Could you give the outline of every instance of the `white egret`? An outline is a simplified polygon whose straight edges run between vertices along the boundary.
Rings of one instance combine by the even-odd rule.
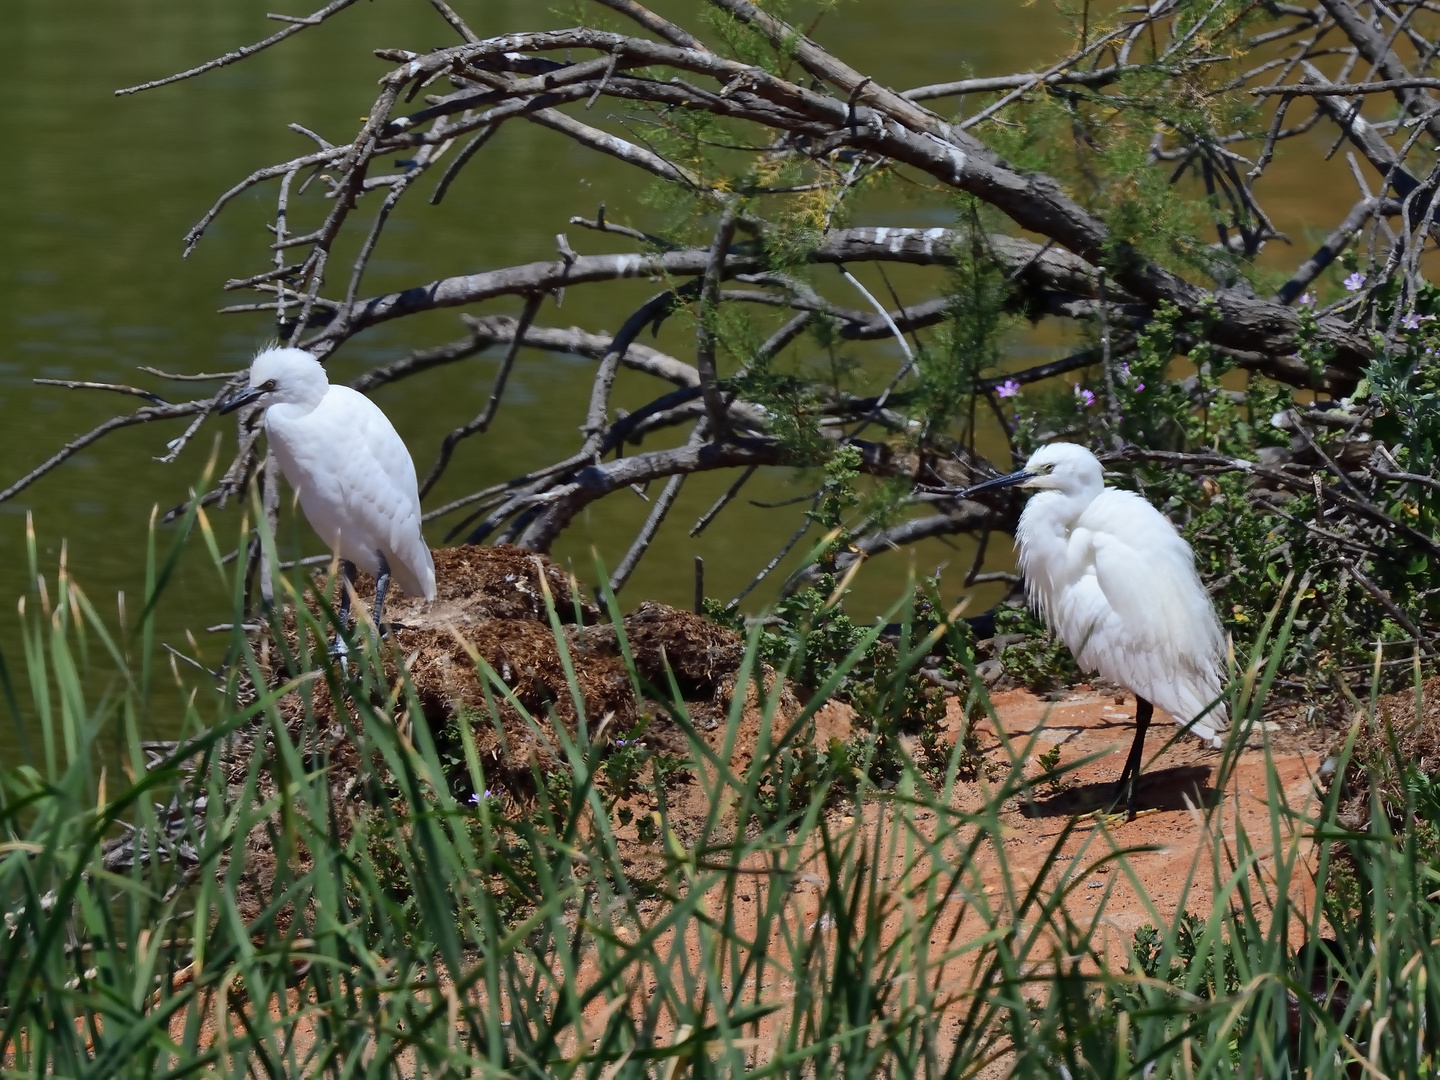
[[[433,600],[437,594],[433,557],[421,534],[421,510],[414,464],[402,440],[379,406],[350,387],[329,384],[325,369],[312,355],[298,348],[270,348],[259,353],[250,364],[249,389],[227,399],[219,409],[223,414],[253,403],[265,409],[264,424],[271,449],[312,527],[340,559],[346,582],[341,588],[340,623],[342,631],[348,622],[351,588],[357,567],[376,578],[374,621],[381,628],[385,596],[392,576],[406,593]],[[335,653],[345,655],[344,639],[337,633]]]
[[[1014,485],[1037,491],[1022,512],[1015,537],[1029,601],[1072,652],[1078,664],[1136,694],[1136,733],[1116,792],[1125,791],[1127,820],[1135,817],[1135,788],[1141,767],[1146,731],[1156,704],[1189,731],[1217,747],[1229,721],[1220,697],[1226,652],[1225,638],[1207,593],[1195,569],[1193,552],[1170,521],[1138,494],[1104,486],[1102,465],[1088,449],[1069,443],[1053,443],[1035,451],[1022,470],[974,486],[961,493],[965,499],[985,490]]]

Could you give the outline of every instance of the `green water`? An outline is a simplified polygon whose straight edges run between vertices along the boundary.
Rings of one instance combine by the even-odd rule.
[[[182,235],[220,192],[253,170],[311,147],[285,125],[295,121],[337,141],[349,139],[386,66],[369,53],[376,46],[423,50],[455,40],[424,0],[374,0],[245,62],[135,97],[114,98],[112,90],[181,70],[271,33],[280,25],[263,17],[276,0],[10,0],[0,21],[0,139],[10,150],[0,181],[0,487],[6,486],[74,436],[141,400],[31,385],[36,376],[134,383],[180,401],[188,389],[137,373],[139,364],[186,373],[238,369],[271,334],[264,315],[216,315],[235,296],[219,286],[269,266],[265,225],[275,189],[264,185],[233,203],[188,260],[180,259]],[[416,198],[398,212],[372,264],[363,294],[554,255],[558,231],[585,253],[626,249],[566,223],[606,202],[610,218],[645,226],[657,220],[637,199],[647,179],[543,129],[514,121],[487,146],[437,209]],[[0,508],[0,606],[27,591],[23,522],[34,513],[44,568],[52,572],[64,541],[73,572],[101,610],[114,611],[116,592],[139,597],[150,509],[181,503],[219,439],[223,465],[234,442],[233,424],[213,420],[173,465],[154,462],[185,422],[140,426],[109,436]],[[1022,69],[1058,54],[1064,41],[1051,7],[986,0],[851,0],[816,35],[861,70],[898,87]],[[429,507],[523,472],[577,447],[592,367],[589,361],[525,351],[492,431],[463,444]],[[692,479],[625,596],[690,603],[693,555],[705,557],[710,594],[728,598],[753,576],[797,525],[799,508],[763,509],[739,502],[698,542],[684,533],[731,478],[719,474]],[[383,389],[376,395],[426,472],[445,433],[477,414],[489,392],[499,357],[488,355]],[[192,626],[209,661],[203,628],[229,614],[218,577],[198,542],[191,545],[162,616],[160,637],[181,644]],[[410,350],[462,336],[455,312],[378,327],[346,345],[331,364],[332,379],[347,379]],[[594,550],[613,567],[648,510],[640,499],[623,492],[590,509],[557,548],[557,555],[588,569]],[[571,290],[560,312],[547,305],[540,319],[549,324],[612,331],[654,287],[631,283]],[[464,0],[454,6],[484,34],[572,22],[544,3]],[[892,204],[869,206],[856,224],[949,224],[945,208],[900,191]],[[859,605],[873,610],[896,595],[910,560],[895,554],[868,566],[856,583]],[[810,490],[804,479],[777,469],[750,486],[751,500],[779,500]],[[913,560],[922,572],[948,561],[957,588],[971,548],[924,544]],[[1062,341],[1049,329],[1012,345],[1017,363],[1052,354]],[[313,534],[291,513],[281,529],[291,553],[320,551]],[[655,391],[642,376],[624,375],[615,402],[633,408]],[[326,209],[318,186],[295,206],[295,228]],[[13,615],[0,615],[0,647],[18,660]],[[211,517],[223,544],[238,534],[234,508]],[[903,298],[913,301],[932,276],[898,278]],[[876,343],[871,360],[893,371],[894,344]],[[659,343],[685,356],[685,336],[669,330]],[[682,17],[701,4],[655,4],[660,11]],[[516,313],[518,304],[493,304],[478,310]],[[437,544],[449,523],[436,522],[427,534]],[[343,289],[344,271],[335,272],[329,290]]]

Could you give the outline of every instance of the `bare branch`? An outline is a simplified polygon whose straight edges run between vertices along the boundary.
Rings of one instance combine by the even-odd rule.
[[[700,303],[697,324],[697,360],[696,365],[706,409],[709,416],[709,429],[713,438],[719,438],[724,435],[726,406],[717,384],[716,347],[713,323],[719,303],[719,285],[736,227],[736,212],[728,206],[716,227],[708,258],[700,294]]]
[[[458,443],[471,435],[486,432],[496,412],[513,364],[526,335],[544,299],[543,294],[535,294],[527,300],[523,313],[511,336],[511,342],[497,374],[491,395],[483,412],[473,420],[449,433],[444,439],[436,461],[419,488],[421,498],[427,495],[443,473]]]
[[[242,372],[236,371],[213,373],[199,373],[193,374],[171,373],[149,366],[139,366],[137,370],[165,379],[175,381],[228,381]]]
[[[1147,70],[1145,65],[1113,65],[1106,67],[1087,70],[1054,70],[1047,72],[976,78],[923,86],[903,91],[900,96],[913,101],[930,100],[945,97],[1046,86],[1079,86],[1098,88],[1113,82],[1122,75]]]
[[[84,381],[36,378],[31,381],[37,385],[55,386],[74,389],[92,389],[112,392],[140,397],[162,406],[170,404],[163,398],[151,392],[127,385]]]
[[[625,15],[672,44],[686,49],[705,50],[704,45],[677,25],[656,15],[634,0],[596,0],[601,4]]]
[[[1412,116],[1419,117],[1433,108],[1434,102],[1428,95],[1405,85],[1414,82],[1414,78],[1387,41],[1380,38],[1369,20],[1361,15],[1347,0],[1319,0],[1320,4],[1383,80],[1396,84],[1393,91],[1402,108]],[[1431,115],[1426,125],[1433,138],[1440,138],[1440,120]]]
[[[686,477],[685,473],[677,472],[671,475],[632,545],[612,575],[609,583],[611,591],[618,594],[630,578],[644,554],[648,549],[679,493]],[[702,418],[691,435],[687,445],[696,446],[706,440],[708,419]]]
[[[1327,84],[1323,87],[1310,83],[1253,88],[1248,92],[1255,96],[1282,94],[1301,96],[1311,96],[1324,93],[1346,96],[1379,93],[1412,88],[1440,89],[1440,79],[1429,77],[1411,77],[1402,79],[1365,83]]]
[[[905,548],[926,539],[979,531],[996,524],[997,513],[982,504],[967,501],[958,503],[949,511],[910,519],[890,527],[865,533],[853,539],[851,549],[839,553],[835,561],[836,570],[843,573],[857,561],[893,550]],[[792,587],[814,581],[818,574],[816,567],[808,567],[792,582]]]
[[[743,487],[755,474],[757,467],[749,466],[743,470],[736,480],[696,522],[689,531],[688,535],[693,538],[697,536],[707,528],[719,514],[736,496]]]
[[[259,42],[225,54],[197,67],[161,79],[114,91],[116,96],[129,95],[184,80],[239,61],[280,42],[306,28],[317,25],[335,13],[353,4],[358,0],[333,0],[329,4],[307,17],[293,21],[283,29]]]
[[[1401,213],[1401,205],[1394,200],[1366,198],[1354,206],[1346,217],[1317,250],[1276,293],[1282,303],[1293,303],[1310,285],[1343,251],[1366,222],[1382,214],[1393,216]]]
[[[80,451],[115,430],[159,420],[174,419],[193,415],[211,407],[211,400],[205,400],[145,407],[133,413],[111,418],[85,434],[69,442],[43,463],[0,492],[0,503],[9,500]]]
[[[474,43],[480,40],[478,36],[455,12],[445,0],[431,0],[432,4],[448,24],[467,42]]]

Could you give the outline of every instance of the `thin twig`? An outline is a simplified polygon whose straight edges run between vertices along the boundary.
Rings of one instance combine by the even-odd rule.
[[[688,535],[693,538],[703,532],[716,518],[725,507],[734,499],[741,489],[753,476],[758,469],[754,465],[745,469],[741,474],[731,485],[694,524],[689,531]]]
[[[528,298],[510,344],[498,370],[491,394],[483,411],[474,419],[449,433],[443,441],[436,461],[420,486],[419,491],[422,499],[428,494],[445,470],[458,443],[474,434],[486,432],[497,411],[512,368],[524,339],[544,300],[544,294],[535,294]]]
[[[149,366],[137,366],[139,371],[172,381],[218,381],[229,380],[237,376],[242,371],[234,371],[214,373],[199,373],[193,374],[171,373]]]
[[[166,405],[170,404],[167,400],[152,392],[124,384],[117,384],[85,381],[42,378],[35,378],[31,381],[37,385],[55,386],[73,389],[88,389],[106,391],[135,396],[148,400],[157,405]]]
[[[443,199],[455,177],[471,159],[489,140],[499,129],[499,125],[492,124],[482,128],[475,135],[452,161],[443,174],[429,200],[431,205],[439,205]]]
[[[726,403],[718,385],[715,327],[718,316],[720,282],[724,265],[734,234],[738,213],[732,205],[723,212],[715,230],[701,290],[697,326],[696,368],[700,378],[701,389],[710,423],[708,429],[713,439],[724,437],[725,427]]]
[[[814,521],[807,515],[802,524],[776,554],[742,590],[727,604],[727,609],[736,609],[739,605],[789,554],[809,530]]]
[[[609,586],[612,592],[618,594],[627,582],[651,544],[660,527],[679,494],[686,477],[685,473],[677,473],[670,477],[660,495],[656,500],[641,530],[610,579]],[[689,440],[690,445],[697,445],[705,440],[708,418],[701,418]]]
[[[86,447],[96,442],[114,430],[160,420],[174,419],[193,415],[211,406],[211,402],[206,400],[145,407],[133,413],[111,418],[88,432],[67,443],[48,459],[0,492],[0,503],[10,499]]]
[[[115,91],[116,96],[129,95],[184,80],[239,61],[280,42],[308,27],[318,25],[335,13],[353,4],[358,0],[333,0],[330,4],[306,17],[297,19],[275,34],[261,41],[225,54],[197,67],[166,77]]]

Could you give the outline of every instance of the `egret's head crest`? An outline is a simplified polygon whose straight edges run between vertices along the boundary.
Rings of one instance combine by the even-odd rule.
[[[1020,486],[1031,489],[1072,491],[1093,487],[1103,487],[1103,468],[1097,458],[1086,448],[1072,443],[1058,442],[1041,447],[1029,458],[1022,472],[1026,477],[1019,482]]]
[[[271,347],[260,352],[252,362],[249,374],[249,389],[233,396],[223,403],[220,412],[225,413],[252,403],[265,407],[278,404],[317,405],[328,389],[328,380],[324,368],[314,356],[302,349]]]
[[[1047,445],[1036,451],[1021,470],[976,485],[962,492],[961,497],[968,498],[979,492],[1001,487],[1012,486],[1042,490],[1057,490],[1070,494],[1097,493],[1103,486],[1103,468],[1091,452],[1078,445],[1061,442]]]

